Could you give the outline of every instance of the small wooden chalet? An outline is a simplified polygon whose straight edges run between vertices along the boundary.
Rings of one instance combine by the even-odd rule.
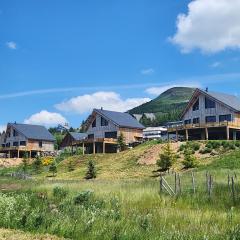
[[[46,152],[50,152],[54,151],[54,145],[55,139],[52,135],[44,126],[26,124],[10,123],[7,126],[6,132],[4,134],[1,138],[0,147],[0,153],[4,153],[12,158],[22,158],[26,152],[31,157],[35,157],[37,153]]]
[[[200,89],[196,89],[187,106],[183,112],[181,117],[182,121],[181,122],[173,123],[169,124],[168,129],[169,134],[176,133],[176,139],[178,140],[183,137],[186,140],[219,140],[217,139],[235,140],[240,139],[240,99],[235,96],[227,94],[215,92],[204,91]]]
[[[125,143],[128,145],[134,144],[141,141],[143,136],[143,132],[144,126],[137,121],[133,116],[128,113],[117,112],[100,109],[94,109],[92,113],[88,118],[85,125],[85,128],[87,136],[84,140],[80,141],[76,144],[82,145],[86,153],[112,153],[117,152],[118,145],[117,138],[122,134],[124,138]]]
[[[72,132],[68,132],[64,138],[63,139],[60,145],[60,149],[65,149],[63,148],[71,147],[77,142],[84,140],[87,136],[87,134],[85,133]]]

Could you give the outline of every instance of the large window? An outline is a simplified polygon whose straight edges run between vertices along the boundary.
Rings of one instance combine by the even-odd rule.
[[[13,133],[14,138],[15,137],[19,135],[18,134],[16,130],[14,128]]]
[[[199,122],[199,118],[193,118],[193,124],[199,124],[200,120]]]
[[[43,142],[41,141],[39,141],[39,147],[42,148],[43,144]]]
[[[206,119],[206,123],[216,122],[216,116],[207,116]]]
[[[94,134],[89,134],[88,137],[88,139],[94,139]]]
[[[199,99],[194,103],[193,107],[193,111],[195,111],[199,110]]]
[[[230,121],[228,122],[232,121],[232,117],[231,114],[226,114],[228,115],[219,115],[219,122]]]
[[[96,127],[96,119],[92,122],[92,126],[93,128]]]
[[[111,132],[105,132],[105,138],[110,138],[117,139],[117,132],[115,131]]]
[[[184,121],[185,126],[186,125],[189,124],[191,124],[191,119],[188,119]]]
[[[20,146],[26,146],[26,141],[20,141]]]
[[[13,146],[19,146],[19,142],[13,142]]]
[[[105,118],[101,117],[101,126],[108,126],[108,122]]]
[[[215,101],[212,100],[206,97],[205,98],[205,109],[215,108],[216,106],[216,105]]]

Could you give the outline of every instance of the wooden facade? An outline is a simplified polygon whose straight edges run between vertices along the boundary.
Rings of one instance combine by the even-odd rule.
[[[46,139],[33,139],[29,138],[21,132],[17,130],[19,129],[14,128],[14,124],[9,124],[7,127],[6,132],[1,136],[0,149],[0,153],[4,153],[10,158],[21,158],[23,157],[25,153],[27,153],[29,157],[35,157],[37,153],[46,152],[53,152],[54,150],[54,140]]]
[[[223,97],[221,97],[221,94],[213,94],[196,89],[188,105],[184,111],[182,115],[182,123],[172,124],[168,126],[168,133],[176,133],[176,140],[182,139],[182,135],[185,140],[197,140],[220,139],[235,140],[240,139],[240,114],[239,110],[234,108],[237,105],[235,104],[234,107],[229,105],[231,97],[235,103],[237,101],[234,96],[223,95]],[[228,103],[224,102],[224,98],[228,100]],[[240,100],[239,102],[239,109],[240,107]],[[215,95],[220,97],[214,97]],[[229,101],[228,96],[230,99]]]
[[[117,140],[121,134],[124,138],[126,145],[130,145],[141,141],[143,136],[143,126],[138,123],[136,119],[129,115],[129,116],[124,113],[121,117],[127,116],[132,121],[136,121],[137,127],[130,127],[122,126],[117,123],[108,116],[101,114],[101,110],[94,110],[87,120],[86,129],[87,138],[83,140],[74,142],[74,145],[81,145],[85,151],[83,152],[90,153],[113,153],[118,151],[118,142]],[[117,114],[122,114],[121,112]]]

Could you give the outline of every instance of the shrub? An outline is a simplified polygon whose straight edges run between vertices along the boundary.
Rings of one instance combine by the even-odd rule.
[[[75,165],[72,159],[69,159],[67,163],[68,171],[70,172],[75,170]]]
[[[68,192],[67,190],[59,186],[57,186],[53,188],[53,196],[57,198],[65,198],[67,196]]]
[[[160,158],[157,162],[157,164],[161,169],[162,171],[166,171],[170,169],[170,168],[174,163],[176,160],[176,155],[173,151],[170,146],[170,143],[168,143],[164,148],[164,150],[162,154],[160,154]]]
[[[85,190],[87,191],[83,191],[77,194],[77,196],[75,196],[74,200],[74,204],[85,205],[91,201],[93,197],[94,193],[94,192],[90,190]]]
[[[96,172],[95,163],[91,160],[89,160],[88,163],[88,168],[86,174],[85,179],[91,179],[96,178]]]
[[[36,172],[39,173],[41,171],[42,163],[40,156],[37,156],[34,161],[33,163],[33,167]]]
[[[184,160],[183,162],[184,168],[192,168],[197,166],[196,159],[196,158],[192,153],[190,148],[188,147],[187,147],[184,152]]]
[[[23,161],[23,166],[22,169],[23,167],[23,172],[26,173],[29,161],[27,152],[25,152],[23,158],[22,163]]]
[[[54,160],[54,158],[52,157],[47,156],[49,157],[44,157],[42,160],[42,165],[44,166],[48,166],[52,164]]]
[[[205,149],[200,150],[200,153],[203,154],[207,154],[212,152],[212,149],[208,147],[203,148]]]
[[[191,148],[195,151],[199,151],[200,147],[200,143],[196,142],[192,142],[189,144]]]
[[[118,147],[120,150],[121,151],[125,150],[126,146],[125,139],[122,132],[121,132],[117,140],[118,146]]]
[[[57,166],[55,162],[56,161],[53,161],[50,166],[49,169],[50,173],[51,171],[52,173],[53,178],[57,172]]]

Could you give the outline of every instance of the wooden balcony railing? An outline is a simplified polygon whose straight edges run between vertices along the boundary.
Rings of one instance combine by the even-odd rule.
[[[168,132],[173,132],[178,130],[193,129],[202,128],[219,127],[226,127],[228,126],[234,128],[239,128],[240,130],[240,123],[233,122],[229,122],[225,121],[226,122],[215,122],[200,124],[184,124],[173,126],[169,126],[168,128]]]

